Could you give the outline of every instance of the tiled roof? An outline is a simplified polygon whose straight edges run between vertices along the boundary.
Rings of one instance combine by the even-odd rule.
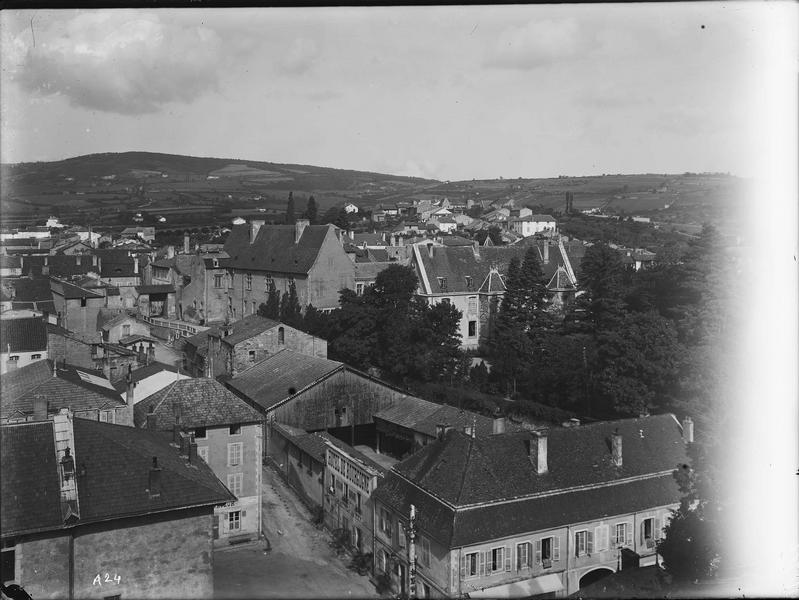
[[[104,296],[91,290],[74,285],[68,282],[56,279],[52,279],[51,282],[51,290],[67,299],[90,298],[103,298]]]
[[[173,373],[177,373],[179,369],[177,366],[171,365],[157,361],[153,361],[145,366],[135,369],[130,372],[132,382],[137,383],[155,374],[166,371]],[[113,384],[115,389],[119,392],[125,392],[127,385],[127,376]]]
[[[175,293],[175,289],[173,285],[169,284],[165,284],[161,285],[147,285],[135,286],[135,291],[139,294],[152,294]]]
[[[158,428],[164,430],[171,429],[175,423],[176,410],[180,411],[180,423],[186,427],[210,427],[262,421],[262,415],[251,407],[216,380],[205,378],[185,379],[177,381],[137,403],[134,408],[134,422],[141,427],[146,425],[147,415],[151,410],[157,417]]]
[[[227,382],[228,386],[254,401],[266,411],[279,403],[334,372],[344,368],[343,363],[311,356],[285,349],[238,374]]]
[[[405,401],[394,403],[394,405],[375,413],[374,417],[410,429],[414,429],[417,423],[435,413],[442,405],[424,399],[413,397],[408,397]]]
[[[383,238],[382,234],[378,233],[355,233],[352,238],[354,243],[359,246],[365,244],[368,246],[382,246],[386,245],[386,241]]]
[[[298,244],[294,240],[296,228],[292,225],[262,225],[254,242],[250,244],[250,223],[233,227],[226,241],[224,250],[231,257],[219,263],[235,268],[270,271],[286,273],[307,274],[316,261],[323,243],[327,235],[334,235],[334,225],[309,225],[304,228]]]
[[[15,293],[14,301],[23,302],[52,301],[53,297],[50,284],[49,277],[36,276],[32,277],[23,277],[6,280],[14,287]]]
[[[384,262],[385,263],[375,262],[354,262],[355,272],[355,281],[371,281],[375,280],[378,274],[385,269],[392,263]]]
[[[611,516],[679,503],[680,493],[671,474],[585,490],[568,492],[513,502],[492,504],[456,511],[439,500],[425,493],[396,474],[389,472],[373,494],[373,498],[407,515],[411,503],[416,506],[419,529],[451,548],[465,546],[551,528],[606,518]]]
[[[47,350],[47,328],[43,319],[39,317],[7,319],[0,320],[0,352],[42,352]]]
[[[324,438],[317,434],[313,433],[308,433],[303,430],[292,427],[288,425],[275,422],[272,426],[279,431],[296,446],[306,453],[312,456],[318,461],[324,464],[326,457],[326,451],[327,445]]]
[[[102,372],[69,365],[59,365],[53,377],[53,361],[43,359],[2,375],[4,384],[0,388],[0,418],[6,418],[21,415],[29,415],[33,413],[35,398],[47,398],[49,412],[56,412],[62,408],[69,408],[74,412],[98,409],[109,409],[124,406],[124,402]]]
[[[234,346],[241,342],[252,338],[264,332],[279,326],[279,322],[261,316],[256,314],[253,314],[234,322],[229,326],[232,330],[230,334],[222,339],[225,343]],[[220,327],[212,327],[207,333],[217,336],[221,336]]]
[[[473,246],[475,242],[472,240],[459,236],[452,235],[452,236],[442,236],[442,242],[444,246]]]
[[[131,344],[142,341],[151,342],[155,343],[157,341],[155,338],[144,335],[138,334],[133,334],[128,336],[125,336],[119,339],[119,343],[123,345]]]
[[[2,475],[2,485],[0,489],[0,525],[5,536],[16,532],[57,528],[63,524],[60,502],[60,486],[58,476],[53,429],[52,422],[35,422],[16,425],[0,426],[0,471]]]
[[[122,323],[135,320],[133,316],[124,311],[116,309],[101,308],[97,314],[96,328],[98,331],[103,330],[109,330],[113,327]]]
[[[670,470],[685,461],[685,450],[680,427],[673,415],[667,415],[603,422],[571,428],[554,428],[548,435],[548,473],[538,475],[528,456],[525,441],[531,440],[532,434],[526,431],[493,436],[472,438],[454,429],[395,466],[396,470],[439,498],[458,506],[516,498],[540,492],[548,492],[588,484],[595,484]],[[610,438],[615,429],[622,435],[623,463],[621,467],[613,466],[610,448]]]
[[[100,272],[101,277],[140,277],[139,273],[135,273],[135,265],[132,256],[129,260],[114,262],[107,260],[102,260],[101,273]]]

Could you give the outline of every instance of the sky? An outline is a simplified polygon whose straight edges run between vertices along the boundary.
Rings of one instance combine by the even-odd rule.
[[[720,171],[749,177],[760,169],[768,140],[761,125],[776,84],[769,65],[787,48],[773,44],[773,38],[795,39],[796,9],[788,3],[708,3],[695,4],[547,5],[348,8],[118,9],[2,11],[0,56],[1,162],[57,160],[82,154],[133,150],[306,164],[454,180],[614,173]],[[795,66],[795,45],[788,44],[791,68]]]

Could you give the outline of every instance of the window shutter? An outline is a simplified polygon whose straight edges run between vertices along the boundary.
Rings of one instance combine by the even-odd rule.
[[[511,548],[510,547],[506,547],[504,552],[505,556],[505,571],[507,572],[511,571],[511,551],[510,553]]]
[[[462,555],[461,558],[460,580],[464,580],[467,574],[467,566],[468,556],[466,555]]]
[[[655,516],[654,523],[654,527],[653,536],[655,540],[660,539],[661,535],[661,522],[660,518],[656,517]]]
[[[541,551],[541,541],[540,539],[535,541],[535,563],[537,564],[541,564],[542,560]]]
[[[213,515],[212,529],[213,539],[218,539],[219,537],[219,516],[217,515]]]
[[[242,518],[246,517],[246,510],[242,510],[241,516]]]
[[[593,533],[589,531],[586,531],[586,553],[590,556],[593,552]]]
[[[560,561],[560,551],[559,544],[560,540],[559,536],[553,536],[553,561]]]
[[[640,524],[640,544],[643,548],[643,546],[645,542],[645,527],[646,519],[643,519]]]
[[[486,572],[486,553],[482,552],[478,552],[479,564],[479,576],[485,576]]]
[[[626,532],[626,545],[632,547],[633,543],[633,536],[632,527],[630,527],[628,523],[625,528]]]

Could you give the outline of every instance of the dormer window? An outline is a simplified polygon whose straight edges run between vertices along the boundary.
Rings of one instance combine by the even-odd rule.
[[[75,466],[74,463],[74,459],[71,455],[70,448],[66,448],[64,456],[60,461],[63,481],[69,481],[74,475]]]
[[[473,284],[472,277],[470,276],[465,276],[466,284],[467,288],[471,289],[471,288]]]
[[[219,266],[219,262],[217,258],[213,259],[213,266],[214,268],[218,268]]]
[[[445,277],[437,277],[438,283],[441,290],[441,291],[445,291],[447,288],[447,278]]]

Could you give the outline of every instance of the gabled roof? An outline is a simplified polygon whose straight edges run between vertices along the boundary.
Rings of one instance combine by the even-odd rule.
[[[354,233],[352,239],[354,244],[359,245],[365,244],[368,246],[384,246],[388,243],[383,239],[383,235],[379,233]]]
[[[43,352],[47,350],[47,327],[42,317],[32,317],[30,318],[6,319],[0,320],[0,352]]]
[[[51,288],[52,292],[62,296],[66,299],[80,299],[85,298],[89,299],[104,298],[103,295],[90,290],[59,279],[51,279]]]
[[[267,331],[282,325],[278,322],[256,314],[253,314],[234,322],[228,326],[231,330],[228,336],[222,337],[221,326],[213,327],[208,330],[207,335],[219,337],[228,345],[233,346],[243,341],[250,339]]]
[[[26,302],[53,301],[53,296],[49,277],[39,276],[27,277],[26,276],[7,280],[13,287],[15,291],[14,300],[18,302]]]
[[[157,416],[158,429],[169,430],[175,425],[176,414],[179,410],[181,425],[191,428],[224,426],[245,423],[256,423],[263,419],[262,415],[216,380],[205,378],[183,379],[177,381],[137,403],[134,408],[134,420],[137,426],[142,427],[146,425],[147,415],[152,412]]]
[[[672,414],[603,422],[571,428],[554,428],[549,433],[547,454],[548,472],[539,476],[529,457],[526,443],[537,444],[530,431],[524,431],[473,438],[456,430],[448,432],[443,439],[435,441],[395,466],[396,471],[437,497],[455,506],[462,506],[494,502],[554,491],[671,471],[687,459],[680,426]],[[613,466],[610,447],[611,435],[615,430],[622,436],[622,467]]]
[[[100,308],[97,314],[96,327],[97,331],[106,331],[117,325],[130,321],[136,321],[135,317],[127,312],[116,309]]]
[[[141,275],[135,272],[135,264],[133,259],[131,256],[128,260],[123,260],[115,262],[103,259],[100,273],[101,277],[138,277]]]
[[[178,373],[180,369],[176,366],[157,361],[153,361],[145,366],[135,369],[130,372],[132,383],[136,384],[143,380],[156,374],[162,372]],[[113,384],[115,389],[120,393],[125,392],[127,385],[127,376]]]
[[[77,490],[80,509],[79,519],[71,526],[194,507],[219,505],[235,499],[204,462],[199,460],[191,464],[170,445],[168,437],[156,432],[83,419],[73,419],[74,453],[76,460],[76,471],[85,473],[77,476]],[[0,427],[0,435],[3,482],[0,508],[3,536],[35,531],[65,529],[60,504],[60,488],[52,421],[44,422],[10,424]],[[153,463],[153,457],[157,457],[158,466],[162,469],[160,498],[151,498],[148,490],[150,469]]]
[[[69,408],[74,412],[101,409],[113,409],[126,405],[102,372],[69,365],[58,365],[54,377],[52,360],[41,360],[9,372],[3,375],[3,384],[0,388],[0,418],[8,418],[16,414],[29,415],[33,413],[35,398],[48,399],[48,412],[56,412],[62,408]]]
[[[307,355],[287,349],[285,349],[239,373],[227,382],[228,386],[258,404],[263,410],[267,410],[334,373],[345,368],[344,363]]]
[[[262,225],[258,231],[256,238],[251,245],[250,240],[250,223],[233,227],[226,241],[224,249],[231,258],[219,262],[229,267],[252,270],[259,270],[299,274],[307,274],[315,263],[325,239],[329,235],[334,235],[334,225],[309,225],[305,227],[298,243],[295,243],[295,225]]]

